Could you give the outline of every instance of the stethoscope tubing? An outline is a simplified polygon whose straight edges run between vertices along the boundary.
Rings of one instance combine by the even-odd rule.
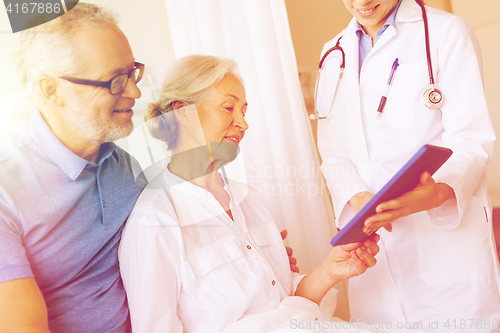
[[[343,36],[342,36],[337,40],[336,45],[327,50],[320,61],[317,78],[315,86],[314,103],[314,114],[309,115],[311,120],[318,120],[331,118],[330,114],[332,110],[333,105],[342,76],[345,69],[345,53],[340,45],[340,41]],[[323,65],[329,55],[336,50],[341,52],[342,58],[340,66],[340,71],[339,78],[336,85],[333,97],[325,116],[320,116],[317,107],[317,95],[320,78]],[[429,37],[428,20],[424,4],[421,0],[415,0],[421,9],[424,26],[424,31],[426,52],[429,80],[431,88],[424,92],[424,104],[430,108],[437,108],[441,106],[443,101],[442,93],[434,87],[435,84],[432,66]],[[432,96],[438,95],[438,101],[434,101]]]
[[[315,84],[314,101],[314,110],[315,114],[311,114],[310,117],[311,120],[319,119],[328,119],[333,106],[333,105],[339,84],[342,78],[345,67],[345,54],[340,44],[340,39],[344,36],[341,36],[337,41],[335,46],[329,49],[323,56],[320,61],[318,70],[317,79]],[[331,52],[336,50],[340,51],[342,55],[342,60],[341,60],[339,77],[337,81],[337,84],[335,88],[334,95],[329,106],[328,111],[324,116],[319,116],[319,112],[317,110],[317,97],[319,82],[320,77],[324,62]]]
[[[430,85],[434,87],[434,79],[432,65],[430,49],[429,36],[428,21],[426,11],[423,2],[420,0],[415,0],[416,2],[420,7],[422,11],[422,16],[424,25],[425,43],[426,49],[426,53],[428,68],[429,77]]]

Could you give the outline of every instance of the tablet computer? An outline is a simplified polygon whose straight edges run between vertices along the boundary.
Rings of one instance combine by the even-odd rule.
[[[451,149],[430,145],[423,145],[415,154],[371,199],[335,236],[330,242],[332,246],[340,245],[362,241],[368,237],[363,231],[364,223],[367,218],[375,214],[377,205],[383,202],[394,199],[415,188],[420,183],[420,175],[425,171],[433,175],[452,154]]]

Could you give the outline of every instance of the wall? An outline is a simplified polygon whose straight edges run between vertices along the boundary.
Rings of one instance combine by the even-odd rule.
[[[441,9],[449,12],[453,12],[452,7],[451,1],[449,0],[424,0],[424,2],[426,5]]]

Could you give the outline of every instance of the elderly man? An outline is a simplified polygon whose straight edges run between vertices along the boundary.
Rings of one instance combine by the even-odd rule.
[[[123,225],[146,182],[144,178],[134,176],[141,172],[138,164],[124,151],[110,142],[130,134],[133,128],[131,118],[135,101],[141,94],[136,84],[142,77],[144,65],[136,62],[126,38],[117,26],[114,17],[96,5],[80,4],[65,15],[21,34],[15,55],[21,79],[29,96],[38,102],[38,109],[24,128],[9,142],[0,147],[0,332],[124,332],[131,331],[126,298],[118,268],[117,249]]]

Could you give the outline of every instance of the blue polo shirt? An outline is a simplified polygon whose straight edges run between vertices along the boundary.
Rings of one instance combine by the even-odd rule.
[[[364,32],[362,27],[358,22],[358,29],[356,30],[359,40],[359,71],[361,71],[362,65],[367,56],[372,49],[373,48],[372,43],[372,37]],[[389,26],[393,26],[396,29],[395,17],[400,5],[402,0],[399,0],[395,8],[391,14],[386,20],[384,26],[377,31],[373,45],[377,44],[376,43]]]
[[[57,139],[38,112],[36,112],[25,127],[10,141],[0,146],[0,282],[30,277],[34,277],[42,292],[48,309],[49,325],[52,332],[129,332],[130,326],[126,297],[119,272],[117,252],[123,225],[146,182],[141,174],[139,165],[130,155],[112,143],[102,144],[97,163],[87,161],[74,154]]]

